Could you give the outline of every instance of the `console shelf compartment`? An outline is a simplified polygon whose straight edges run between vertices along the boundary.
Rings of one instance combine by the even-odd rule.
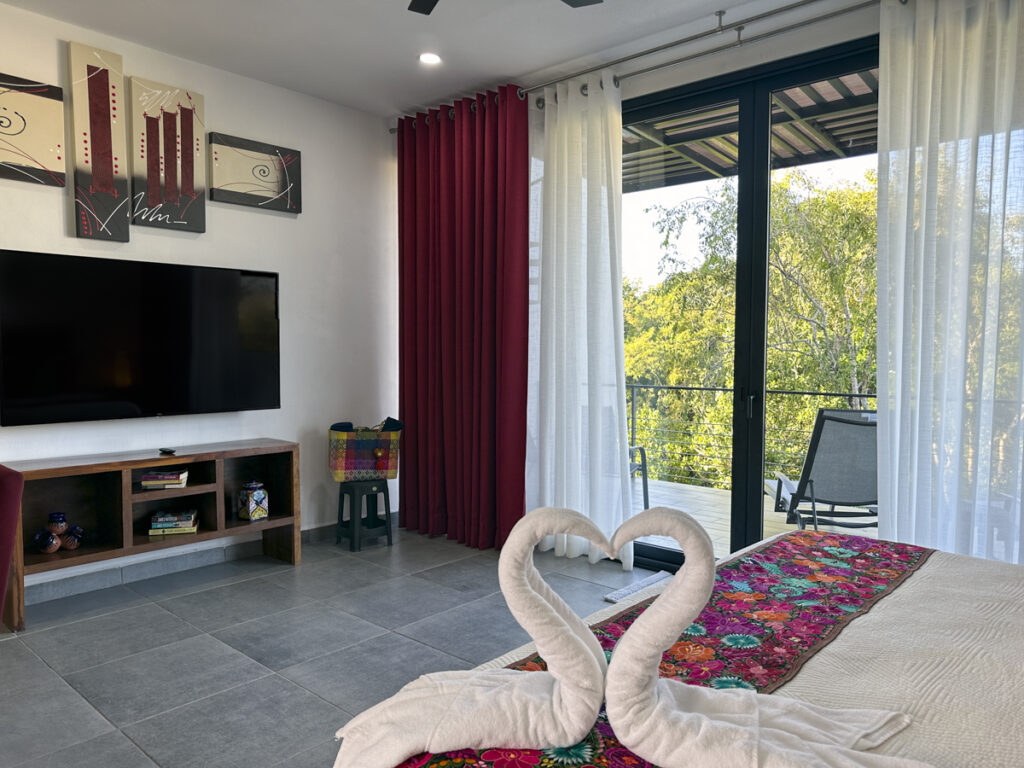
[[[300,561],[299,448],[296,443],[265,438],[179,448],[174,456],[161,455],[156,450],[10,462],[5,464],[26,476],[17,539],[23,546],[16,547],[3,618],[3,623],[13,630],[24,630],[24,575],[53,570],[155,550],[179,547],[196,542],[262,532],[264,553],[297,565]],[[64,512],[69,522],[87,530],[80,548],[45,555],[32,550],[32,536],[46,524],[50,512]],[[196,509],[199,526],[198,533],[148,536],[149,518],[156,511]],[[270,517],[256,521],[238,520],[235,507],[239,490],[250,480],[259,480],[266,487],[270,503]],[[141,476],[148,471],[189,470],[186,487],[146,490],[141,485]]]

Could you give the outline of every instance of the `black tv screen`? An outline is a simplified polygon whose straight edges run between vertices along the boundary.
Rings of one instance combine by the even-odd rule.
[[[278,274],[232,269],[0,250],[0,422],[3,426],[280,408]]]

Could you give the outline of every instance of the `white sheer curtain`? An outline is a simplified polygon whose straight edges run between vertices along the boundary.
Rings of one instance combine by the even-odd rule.
[[[1024,41],[1020,0],[883,0],[880,39],[878,302],[880,536],[956,552],[1019,563],[1022,557],[1022,405],[1024,401],[1024,363],[1022,325],[1024,250]]]
[[[603,71],[544,89],[543,108],[531,103],[531,326],[529,389],[527,412],[527,510],[542,506],[568,507],[589,516],[608,537],[631,514],[624,371],[621,246],[621,97],[611,73]],[[592,562],[603,556],[581,539],[560,534],[547,543],[560,555],[588,554]],[[632,568],[632,550],[620,554],[625,568]]]

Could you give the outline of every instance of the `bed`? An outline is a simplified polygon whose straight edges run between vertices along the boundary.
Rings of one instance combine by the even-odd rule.
[[[1012,766],[1024,761],[1024,729],[1020,728],[1024,678],[1024,568],[857,536],[795,530],[760,543],[719,564],[714,594],[704,610],[664,655],[660,675],[711,687],[743,687],[829,706],[889,709],[910,713],[913,724],[873,751],[912,758],[938,766]],[[620,745],[603,712],[588,737],[575,747],[547,750],[485,749],[418,755],[402,763],[401,768],[552,768],[556,766],[593,766],[597,768],[647,768],[652,765]],[[606,652],[668,582],[663,582],[587,619]],[[542,669],[545,662],[526,646],[482,666]]]

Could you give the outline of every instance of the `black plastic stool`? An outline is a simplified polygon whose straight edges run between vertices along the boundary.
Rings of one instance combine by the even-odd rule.
[[[368,535],[372,538],[378,537],[382,532],[386,534],[388,546],[392,545],[391,514],[387,479],[340,482],[336,544],[341,542],[342,537],[348,538],[350,551],[360,551],[362,535]],[[383,494],[385,515],[382,520],[377,513],[377,494]],[[348,521],[344,519],[345,498],[348,497],[350,514]],[[366,518],[362,517],[364,498],[366,502]]]

